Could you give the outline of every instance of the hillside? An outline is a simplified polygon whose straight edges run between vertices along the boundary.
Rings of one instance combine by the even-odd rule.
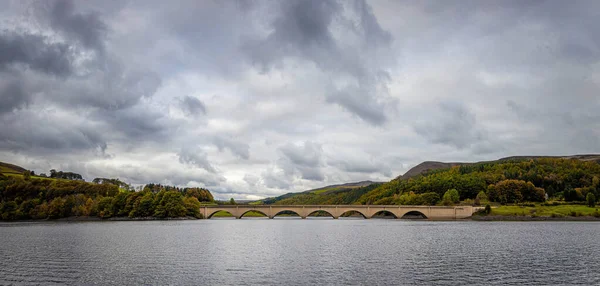
[[[470,165],[486,163],[491,163],[504,161],[525,160],[539,159],[543,158],[566,159],[575,159],[583,161],[593,161],[600,164],[600,155],[596,154],[587,154],[583,155],[557,156],[513,156],[507,157],[492,161],[470,162],[448,162],[426,161],[421,163],[410,169],[404,174],[397,178],[407,179],[431,171],[454,167],[452,166]]]
[[[52,178],[32,176],[26,169],[9,163],[0,163],[0,220],[30,219],[53,219],[69,217],[97,217],[101,218],[120,217],[143,218],[192,217],[201,218],[199,211],[202,202],[211,204],[214,200],[212,195],[207,189],[197,188],[180,188],[155,184],[146,184],[142,191],[136,192],[125,183],[117,179],[103,178],[97,178],[90,182],[84,181],[81,175],[75,173],[51,170]]]
[[[457,189],[461,200],[475,200],[480,192],[496,195],[496,184],[499,190],[504,188],[523,189],[514,196],[492,197],[496,200],[513,201],[541,200],[547,194],[549,198],[561,200],[584,200],[587,193],[592,192],[596,197],[600,197],[600,155],[572,155],[570,156],[511,156],[492,161],[474,162],[443,162],[427,161],[419,164],[409,170],[403,175],[387,183],[363,182],[329,186],[297,193],[289,193],[282,196],[251,202],[255,204],[420,204],[439,204],[445,192],[451,189]]]
[[[252,204],[323,204],[347,204],[355,202],[359,197],[371,190],[377,185],[381,184],[381,183],[369,181],[362,181],[360,182],[332,185],[297,193],[288,193],[277,197],[269,198],[253,202]]]
[[[22,174],[27,170],[19,166],[7,163],[1,162],[0,163],[0,173],[5,174]]]
[[[583,201],[588,193],[592,193],[597,198],[600,194],[600,155],[574,155],[572,156],[516,156],[503,158],[493,161],[470,163],[462,163],[424,162],[409,170],[406,174],[380,186],[360,197],[356,203],[365,204],[417,204],[439,202],[446,191],[456,189],[460,196],[460,200],[473,200],[482,192],[493,201],[510,202],[541,201],[545,195],[551,199],[570,201]]]

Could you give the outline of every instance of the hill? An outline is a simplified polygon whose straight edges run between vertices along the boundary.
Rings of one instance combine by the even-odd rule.
[[[51,170],[52,178],[32,176],[26,169],[9,163],[0,163],[0,220],[30,219],[54,219],[68,217],[97,217],[101,218],[120,217],[143,218],[192,217],[201,218],[199,210],[202,202],[211,204],[214,200],[212,195],[207,189],[197,188],[180,188],[155,184],[147,184],[142,191],[136,192],[126,184],[117,179],[103,178],[97,178],[90,182],[84,181],[81,175],[75,173]]]
[[[0,173],[5,174],[22,174],[26,171],[28,171],[26,169],[19,166],[7,163],[1,162],[0,163]]]
[[[441,204],[444,193],[451,189],[456,189],[461,200],[475,200],[479,193],[491,194],[496,201],[517,201],[540,200],[547,195],[549,198],[561,200],[584,200],[587,193],[592,192],[596,197],[600,197],[600,155],[589,155],[553,156],[513,156],[491,161],[473,162],[446,162],[426,161],[415,166],[402,175],[387,183],[378,183],[369,181],[329,186],[297,193],[290,193],[277,197],[265,199],[251,203],[259,204]],[[496,185],[498,190],[511,189],[519,189],[518,194],[497,196]]]
[[[587,154],[583,155],[557,156],[515,156],[507,157],[496,160],[491,161],[471,162],[448,162],[426,161],[421,163],[410,169],[404,174],[397,178],[407,179],[434,170],[450,168],[455,166],[468,165],[487,163],[501,162],[502,161],[529,160],[545,158],[566,159],[575,159],[583,161],[593,161],[600,164],[600,155],[596,154]]]
[[[347,204],[355,202],[358,198],[381,183],[370,181],[363,181],[359,182],[331,185],[315,189],[313,189],[297,193],[289,193],[276,197],[268,198],[250,203],[252,204],[323,204]]]
[[[361,196],[356,202],[362,204],[411,204],[440,203],[442,197],[446,191],[453,189],[458,191],[461,200],[475,200],[481,192],[491,200],[504,203],[532,201],[543,201],[546,196],[552,199],[570,201],[583,201],[588,193],[592,193],[596,198],[600,193],[600,155],[574,155],[570,156],[517,156],[502,158],[497,160],[471,163],[454,162],[450,163],[436,162],[424,162],[409,170],[406,174],[379,186],[375,189]]]

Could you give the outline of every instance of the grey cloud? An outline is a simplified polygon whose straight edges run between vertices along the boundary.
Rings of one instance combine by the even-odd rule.
[[[245,174],[243,179],[249,186],[253,187],[257,186],[260,181],[260,177],[257,176],[252,174]]]
[[[591,1],[445,1],[440,3],[389,1],[178,1],[176,5],[162,1],[132,1],[128,2],[84,1],[0,2],[0,23],[7,23],[0,32],[0,157],[12,162],[49,162],[45,165],[64,166],[99,177],[125,176],[134,183],[158,182],[171,184],[211,186],[215,193],[265,195],[363,179],[386,180],[425,160],[466,161],[487,160],[510,155],[584,153],[599,152],[600,65],[598,3]]]
[[[0,115],[7,112],[10,112],[16,109],[22,108],[29,104],[31,100],[30,96],[25,90],[22,83],[17,79],[9,79],[12,77],[6,73],[0,73],[0,76],[4,77],[4,79],[9,78],[8,81],[0,79],[0,100],[2,103],[0,106]]]
[[[189,115],[196,115],[200,114],[205,115],[207,111],[205,106],[203,102],[198,99],[194,97],[189,96],[185,95],[187,96],[183,96],[180,100],[180,105],[183,110]]]
[[[429,140],[433,143],[450,145],[460,149],[465,148],[481,141],[486,140],[486,133],[477,126],[475,115],[466,107],[461,104],[447,102],[439,105],[434,114],[424,114],[423,117],[428,117],[415,124],[414,129],[417,133]]]
[[[320,167],[323,165],[322,158],[322,147],[316,143],[308,141],[299,144],[295,144],[289,143],[279,148],[279,150],[284,156],[279,159],[278,164],[279,167],[284,170],[287,175],[294,175],[297,171],[302,179],[316,181],[320,181],[324,180],[324,175]]]
[[[286,158],[290,160],[293,164],[303,166],[312,167],[316,167],[320,165],[321,161],[322,149],[320,145],[313,142],[307,141],[300,144],[295,144],[289,143],[279,148],[280,151],[284,154]]]
[[[217,171],[213,165],[209,161],[206,153],[200,149],[193,149],[188,147],[184,147],[178,154],[180,163],[185,164],[189,164],[203,169],[211,173],[217,173]]]
[[[350,87],[343,90],[333,91],[327,98],[327,102],[336,103],[345,108],[362,119],[374,125],[381,125],[387,121],[387,116],[385,115],[386,105],[377,101],[377,97],[369,96],[372,91],[361,87],[355,88]]]
[[[387,120],[380,102],[389,95],[376,88],[380,85],[386,86],[386,82],[381,75],[386,73],[385,66],[394,61],[389,50],[392,39],[392,35],[382,29],[372,12],[370,6],[363,1],[342,2],[332,1],[281,1],[279,15],[270,24],[272,31],[266,38],[249,42],[244,48],[254,63],[259,65],[264,72],[281,65],[284,59],[293,58],[310,61],[333,78],[356,83],[330,90],[331,95],[326,98],[328,102],[337,104],[351,113],[372,124],[379,125]],[[346,36],[351,38],[349,42],[358,38],[361,44],[349,45],[344,41]],[[350,31],[350,35],[334,35],[333,31],[338,30]]]
[[[375,162],[371,160],[367,160],[361,159],[359,160],[350,158],[341,159],[335,160],[328,160],[328,164],[336,167],[346,172],[355,173],[371,174],[378,173],[382,174],[389,177],[393,175],[389,166],[385,161],[390,159],[380,160],[383,162]]]
[[[271,167],[262,173],[261,176],[263,182],[265,186],[269,188],[288,189],[292,186],[293,179],[288,175],[284,172]]]
[[[143,106],[136,106],[127,109],[111,110],[107,111],[101,110],[93,113],[91,117],[99,121],[107,123],[110,126],[111,132],[123,134],[127,140],[133,140],[156,141],[169,142],[169,136],[166,136],[169,130],[167,125],[162,123],[163,118],[163,114],[150,110],[144,109]]]
[[[3,116],[2,119],[5,124],[0,125],[0,134],[3,134],[0,140],[0,149],[9,150],[16,152],[25,152],[28,154],[62,153],[74,153],[82,151],[98,151],[101,155],[106,150],[107,144],[102,135],[93,126],[86,123],[74,122],[49,113],[41,114],[33,112],[21,112]]]
[[[77,13],[75,10],[74,2],[70,0],[56,0],[58,1],[49,2],[48,14],[50,25],[55,29],[63,32],[69,37],[79,42],[87,48],[103,52],[104,48],[103,39],[107,29],[99,14],[93,12],[87,13]]]
[[[49,39],[42,36],[29,34],[18,34],[15,32],[0,32],[0,70],[13,66],[21,64],[28,68],[53,75],[62,76],[66,76],[72,72],[71,64],[72,56],[69,48],[66,44],[58,43],[52,43]]]
[[[181,170],[170,168],[166,168],[163,164],[157,165],[144,163],[143,165],[131,164],[106,165],[101,163],[89,163],[77,168],[72,168],[76,173],[87,174],[87,179],[98,177],[104,177],[119,178],[124,181],[129,183],[136,184],[158,183],[182,186],[186,186],[196,182],[206,187],[211,187],[211,191],[215,187],[220,185],[227,180],[218,174],[208,173],[192,168],[188,168]]]
[[[214,138],[213,141],[221,153],[224,149],[228,149],[234,154],[240,158],[247,160],[250,158],[249,145],[245,143],[233,140],[234,139],[219,136]]]

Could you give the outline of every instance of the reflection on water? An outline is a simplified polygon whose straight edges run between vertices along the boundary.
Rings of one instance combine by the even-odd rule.
[[[282,217],[274,219],[217,219],[194,221],[4,223],[0,224],[0,284],[159,284],[231,285],[236,284],[292,285],[303,284],[535,284],[599,284],[599,248],[600,224],[593,222],[443,222],[421,221],[310,218],[306,220]]]

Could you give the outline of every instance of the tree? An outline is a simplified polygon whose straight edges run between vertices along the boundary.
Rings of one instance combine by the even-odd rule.
[[[586,200],[589,207],[595,207],[596,202],[596,198],[594,194],[590,192],[589,192],[586,197]]]
[[[442,203],[445,205],[452,205],[456,203],[460,202],[460,197],[458,191],[455,189],[450,189],[444,193],[442,200]]]
[[[480,191],[476,197],[477,200],[478,198],[480,202],[483,203],[487,202],[488,201],[488,197],[484,191]]]
[[[200,210],[199,210],[201,205],[197,198],[193,197],[186,197],[184,200],[184,205],[187,211],[187,216],[190,216],[198,218],[202,218],[202,215],[200,214]]]
[[[24,171],[23,173],[23,177],[25,180],[29,180],[31,177],[31,172],[29,171]]]
[[[231,205],[235,205],[236,203],[234,199],[235,198],[231,198],[229,202]]]
[[[161,217],[181,217],[186,215],[187,211],[184,206],[182,193],[178,191],[168,191],[164,193],[161,199],[158,203],[154,212],[154,216]],[[157,198],[159,197],[157,194]]]

